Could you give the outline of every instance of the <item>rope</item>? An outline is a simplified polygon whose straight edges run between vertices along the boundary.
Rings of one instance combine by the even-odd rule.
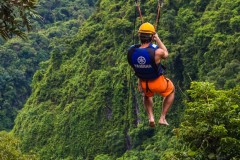
[[[163,6],[163,1],[165,0],[158,0],[157,11],[157,13],[155,25],[154,27],[157,32],[157,27],[160,20],[161,7]],[[144,23],[144,21],[140,7],[140,2],[137,0],[135,0],[135,5],[137,10],[138,10],[140,18],[142,23]],[[135,13],[135,19],[136,17],[136,11]]]
[[[162,1],[160,0],[158,2],[157,9],[157,13],[155,25],[155,29],[157,32],[157,28],[160,18],[160,11],[162,3]],[[161,1],[161,2],[160,3],[160,1]]]
[[[136,7],[138,10],[140,17],[142,23],[144,23],[144,22],[141,11],[139,2],[137,1],[139,0],[135,0],[135,3]]]
[[[132,105],[132,99],[133,95],[132,90],[132,86],[134,90],[134,88],[132,84],[132,75],[131,68],[130,68],[126,70],[127,74],[127,79],[128,95],[128,103],[126,109],[125,125],[124,129],[124,133],[126,140],[126,144],[127,150],[132,149],[127,145],[132,145],[127,143],[127,135],[125,135],[128,131],[130,127],[130,123],[129,116],[130,109]],[[136,14],[137,10],[136,12],[137,7],[135,10],[135,15],[134,19],[132,38],[133,44],[135,44],[135,34],[136,22],[137,12]],[[138,6],[138,10],[139,12],[140,8],[137,4],[137,0],[135,0],[136,7],[137,6]]]
[[[133,44],[137,43],[135,41],[135,34],[136,22],[137,12],[136,14],[136,10],[135,8],[135,12],[134,16],[135,15],[134,17],[134,21],[133,34],[132,36]],[[137,0],[135,2],[136,5]]]

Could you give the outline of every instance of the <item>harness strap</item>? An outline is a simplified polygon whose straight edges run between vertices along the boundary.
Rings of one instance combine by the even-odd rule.
[[[142,23],[144,23],[144,22],[141,11],[140,7],[140,3],[139,5],[138,0],[135,0],[135,3],[136,7],[138,10],[140,17]]]
[[[155,25],[154,27],[156,31],[157,30],[157,26],[159,22],[160,18],[160,10],[163,5],[164,1],[163,3],[163,0],[158,0],[157,11],[157,13]],[[142,14],[140,7],[140,4],[138,0],[135,0],[136,9],[138,10],[140,17],[142,23],[144,23],[143,17]]]
[[[154,27],[156,31],[157,30],[157,26],[159,21],[160,13],[160,6],[158,1],[157,13],[155,25]]]
[[[146,80],[146,92],[149,92],[149,90],[152,94],[152,92],[149,88],[148,84],[148,80]]]

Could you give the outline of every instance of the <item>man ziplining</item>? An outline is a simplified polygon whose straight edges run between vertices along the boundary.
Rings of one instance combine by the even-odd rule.
[[[166,78],[163,74],[164,68],[161,64],[161,60],[167,59],[168,55],[168,50],[162,42],[157,34],[153,25],[149,23],[143,23],[140,27],[138,31],[141,44],[131,46],[128,52],[128,62],[134,70],[135,74],[138,78],[138,90],[142,93],[144,105],[149,119],[149,124],[151,127],[155,127],[155,123],[153,111],[153,97],[155,93],[160,94],[163,98],[162,108],[162,112],[158,123],[161,125],[169,125],[166,119],[166,116],[174,100],[174,96],[175,92],[174,86],[170,79]],[[155,40],[156,44],[151,43]]]

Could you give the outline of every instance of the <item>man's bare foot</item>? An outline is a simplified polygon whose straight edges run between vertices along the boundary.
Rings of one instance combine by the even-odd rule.
[[[149,121],[149,126],[154,128],[155,126],[155,122],[153,121]]]
[[[165,118],[163,118],[161,117],[159,121],[160,126],[161,125],[165,125],[168,126],[169,125]]]

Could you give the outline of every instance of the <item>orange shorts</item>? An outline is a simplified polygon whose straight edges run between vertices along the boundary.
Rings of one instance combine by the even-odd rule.
[[[157,93],[164,97],[168,96],[168,95],[174,91],[174,86],[172,82],[167,77],[166,79],[163,75],[154,80],[148,80],[148,91],[147,89],[147,85],[145,80],[140,80],[141,82],[141,86],[144,92],[145,96],[149,97],[153,97],[155,93]]]

